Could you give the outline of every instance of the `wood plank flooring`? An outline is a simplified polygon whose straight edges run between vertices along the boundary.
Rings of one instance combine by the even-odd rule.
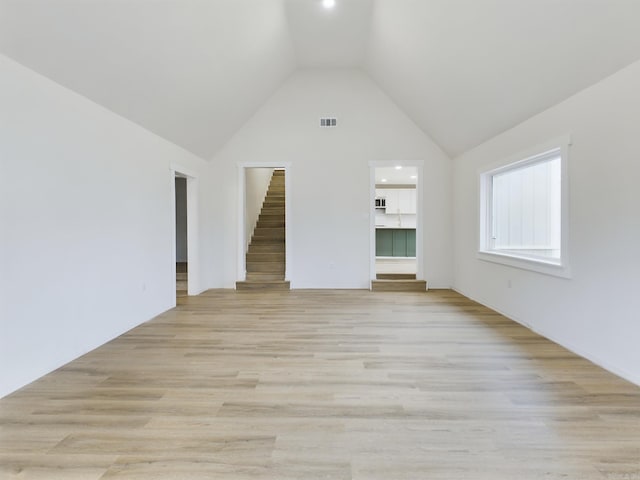
[[[488,309],[450,291],[414,293],[376,293],[365,291],[310,291],[256,292],[212,291],[198,297],[181,298],[179,306],[0,401],[0,479],[8,479],[327,479],[390,480],[405,479],[579,479],[640,480],[640,389],[612,375]]]

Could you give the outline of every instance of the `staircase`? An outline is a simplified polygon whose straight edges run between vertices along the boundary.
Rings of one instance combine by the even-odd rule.
[[[426,281],[422,280],[416,280],[416,274],[376,274],[376,280],[372,280],[371,287],[372,291],[383,292],[422,292],[426,291]]]
[[[284,279],[285,273],[285,170],[274,170],[270,183],[246,256],[246,280],[236,282],[236,290],[290,290],[290,282]]]
[[[187,263],[177,262],[176,265],[176,293],[177,297],[183,297],[187,296],[187,292],[188,288],[187,279],[188,274],[187,271]]]

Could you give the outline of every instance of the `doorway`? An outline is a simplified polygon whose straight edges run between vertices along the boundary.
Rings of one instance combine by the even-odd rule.
[[[250,163],[239,165],[238,257],[236,289],[246,290],[283,289],[288,290],[290,286],[289,277],[289,261],[291,248],[290,225],[290,197],[291,173],[289,164],[272,164]]]
[[[175,286],[175,296],[177,301],[181,298],[201,293],[199,289],[198,274],[198,258],[199,254],[198,243],[198,195],[197,190],[198,184],[196,175],[179,166],[171,166],[171,199],[173,219],[173,243],[171,261],[172,282]]]
[[[238,237],[236,289],[289,289],[289,279],[290,267],[289,262],[291,247],[290,225],[291,183],[291,163],[266,163],[252,162],[238,164]]]
[[[422,182],[422,164],[415,162],[381,163],[371,163],[371,268],[371,280],[423,280],[422,255],[422,220],[421,216]]]
[[[188,288],[188,236],[187,227],[188,223],[187,194],[187,178],[179,174],[176,174],[175,181],[175,212],[176,252],[176,297],[182,297],[187,296]]]

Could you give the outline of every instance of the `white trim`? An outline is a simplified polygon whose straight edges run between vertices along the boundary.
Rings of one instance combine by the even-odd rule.
[[[247,244],[245,220],[246,212],[246,168],[255,168],[284,169],[285,173],[285,280],[290,282],[290,271],[292,246],[291,223],[291,201],[292,195],[291,162],[237,162],[238,172],[238,224],[237,267],[236,277],[238,281],[242,281],[246,280],[246,256],[245,245]]]
[[[238,209],[237,213],[238,223],[237,237],[239,241],[237,248],[237,272],[236,277],[237,281],[246,281],[246,257],[245,253],[246,237],[246,227],[245,223],[246,209],[246,176],[245,167],[241,165],[238,165],[238,202],[237,200]]]
[[[171,170],[180,174],[186,177],[197,178],[198,174],[195,172],[178,164],[172,163],[170,165],[170,170]]]
[[[286,172],[290,167],[291,169],[292,162],[237,162],[238,167],[249,168],[264,168],[285,169]]]
[[[479,188],[478,244],[477,258],[481,260],[564,278],[571,278],[571,271],[569,261],[569,211],[569,148],[571,144],[571,135],[564,135],[508,157],[501,161],[493,163],[478,170]],[[517,168],[542,161],[559,150],[561,165],[561,243],[560,247],[561,257],[559,261],[512,253],[488,248],[487,241],[491,227],[491,216],[492,206],[490,181],[494,175]]]
[[[424,160],[398,160],[396,161],[368,161],[369,167],[393,167],[397,166],[410,167],[424,167]]]
[[[572,145],[572,139],[570,134],[565,134],[554,138],[518,152],[507,156],[502,159],[483,166],[476,171],[479,175],[493,170],[497,170],[504,166],[509,166],[521,161],[525,161],[530,158],[535,157],[555,149],[564,147],[564,146],[568,147]]]
[[[393,167],[399,165],[405,167],[415,167],[418,172],[418,180],[416,186],[416,279],[421,280],[425,280],[424,251],[424,194],[423,190],[424,180],[424,160],[396,160],[394,161],[369,161],[370,173],[370,196],[369,201],[370,223],[370,280],[376,280],[376,274],[375,233],[376,235],[375,222],[375,198],[376,192],[375,169],[383,167]]]
[[[511,267],[532,271],[539,273],[565,278],[571,278],[571,273],[570,268],[556,263],[529,257],[521,257],[511,254],[501,253],[494,251],[479,251],[476,256],[480,260],[500,264]]]
[[[176,213],[175,194],[175,178],[179,175],[186,178],[187,182],[187,279],[188,288],[187,293],[190,296],[198,295],[204,291],[200,286],[199,238],[199,229],[198,188],[199,184],[197,176],[194,172],[179,165],[171,163],[170,167],[171,201],[171,209],[173,217],[172,227],[172,269],[174,286],[176,279],[176,222],[175,217]],[[175,305],[175,291],[174,293],[174,307]]]
[[[192,176],[187,176],[187,260],[188,268],[187,272],[188,284],[187,294],[190,296],[198,295],[204,291],[200,286],[199,237],[199,221],[198,194],[199,182],[197,178]]]
[[[375,166],[370,165],[370,196],[369,200],[370,212],[370,226],[369,230],[370,234],[369,250],[370,270],[369,288],[372,289],[372,281],[376,279],[376,229],[375,225],[376,221],[375,216],[376,215],[375,208],[376,187],[375,174]]]
[[[171,264],[170,271],[172,275],[171,281],[174,287],[173,290],[173,295],[171,307],[176,307],[177,303],[176,288],[177,274],[176,270],[177,252],[177,234],[176,225],[177,221],[176,219],[177,215],[176,208],[176,189],[175,187],[176,171],[173,166],[170,166],[170,215],[172,219],[171,224]]]

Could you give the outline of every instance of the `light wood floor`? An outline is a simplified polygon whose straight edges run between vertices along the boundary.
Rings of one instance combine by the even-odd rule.
[[[366,291],[211,292],[199,297],[180,299],[180,306],[0,401],[0,479],[45,479],[350,479],[385,480],[408,479],[579,479],[640,480],[640,390],[495,313],[447,290],[424,293],[374,293]]]

